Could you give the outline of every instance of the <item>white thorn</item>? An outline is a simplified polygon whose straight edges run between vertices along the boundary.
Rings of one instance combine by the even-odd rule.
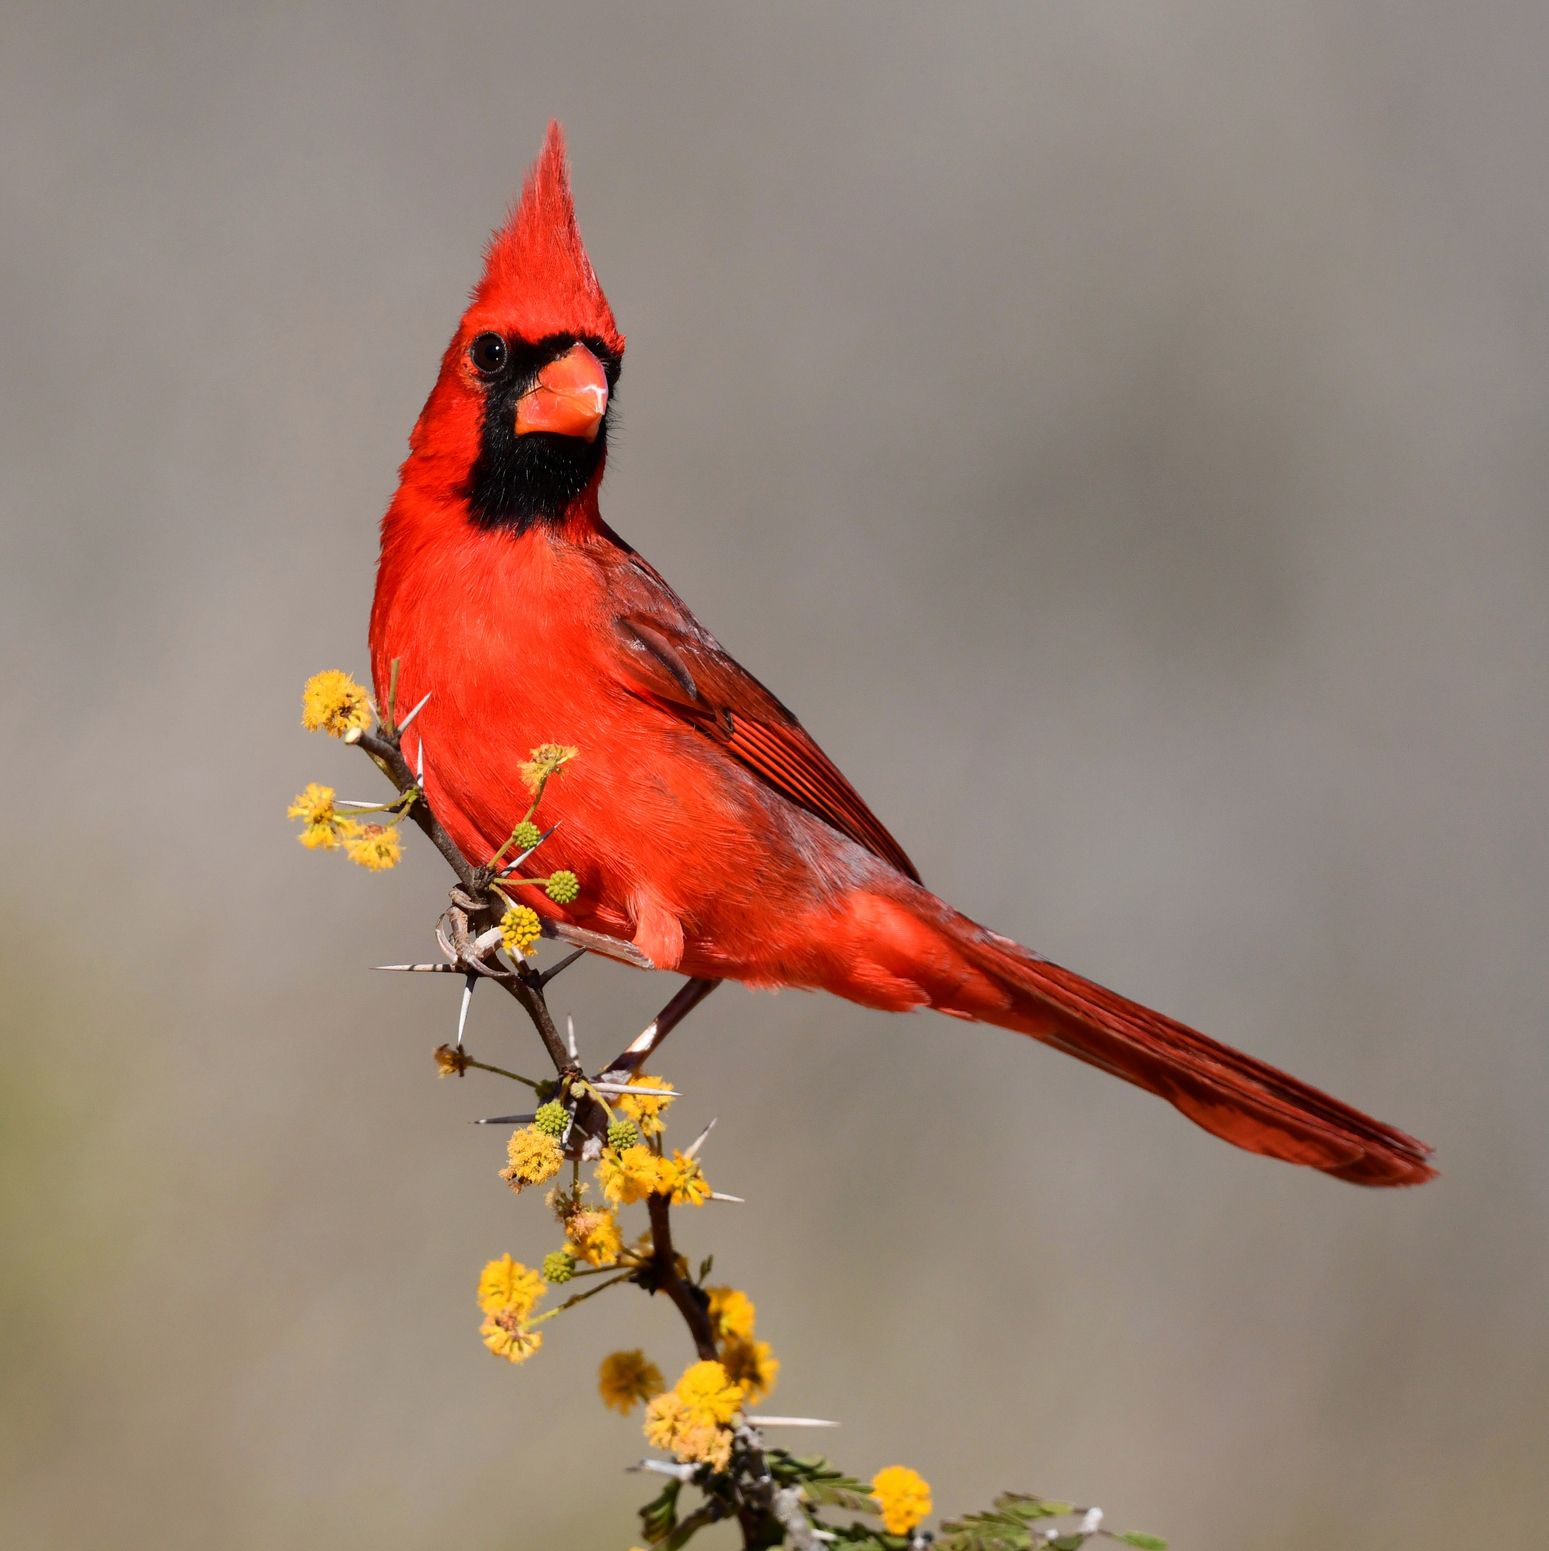
[[[387,964],[370,966],[373,970],[427,973],[449,973],[455,971],[455,966],[447,963],[404,963],[402,964]]]
[[[432,693],[428,692],[402,720],[398,725],[397,731],[400,735],[407,730],[417,716],[431,698]]]
[[[648,1458],[640,1461],[637,1465],[628,1467],[631,1471],[657,1473],[685,1483],[692,1481],[696,1467],[692,1465]]]
[[[379,810],[383,808],[383,804],[371,801],[336,799],[334,804],[336,808],[340,807],[356,809]]]
[[[745,1198],[717,1191],[712,1191],[709,1200],[735,1204],[746,1204]]]
[[[529,1113],[480,1118],[470,1122],[476,1125],[501,1124],[530,1124],[535,1118],[535,1114]]]
[[[838,1422],[831,1420],[802,1417],[768,1416],[756,1412],[749,1415],[748,1420],[755,1427],[769,1427],[773,1426],[819,1428],[831,1428],[839,1426]]]
[[[559,820],[555,824],[541,834],[538,841],[501,869],[501,876],[507,876],[513,872],[541,846],[559,828]]]
[[[578,1059],[578,1051],[573,1016],[567,1015],[567,1040],[569,1055],[572,1060]]]
[[[424,745],[422,737],[418,742],[416,758],[416,784],[422,791],[424,784]]]
[[[627,1047],[626,1055],[639,1054],[648,1054],[653,1047],[656,1039],[658,1025],[658,1021],[654,1019],[650,1023],[634,1041]]]
[[[696,1158],[698,1154],[717,1122],[717,1118],[713,1118],[685,1151],[684,1156],[690,1159]]]
[[[1083,1535],[1091,1535],[1096,1533],[1102,1525],[1104,1513],[1100,1506],[1087,1509],[1076,1532]]]
[[[477,977],[473,974],[468,974],[465,978],[465,984],[460,1006],[456,1045],[457,1049],[462,1050],[465,1026]]]
[[[667,1089],[629,1084],[622,1084],[601,1080],[589,1081],[589,1086],[601,1092],[624,1095],[657,1096],[667,1098],[677,1098],[685,1096],[674,1089]]]

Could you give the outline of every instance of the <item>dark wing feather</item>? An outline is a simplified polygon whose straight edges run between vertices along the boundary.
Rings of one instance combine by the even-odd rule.
[[[712,739],[779,795],[817,816],[917,882],[920,876],[905,852],[790,711],[702,628],[655,570],[631,551],[615,594],[625,610],[616,617],[630,688]]]

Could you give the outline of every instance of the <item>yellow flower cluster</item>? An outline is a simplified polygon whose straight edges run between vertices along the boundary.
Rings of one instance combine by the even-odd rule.
[[[296,797],[287,810],[287,817],[304,821],[298,840],[309,849],[336,849],[359,828],[354,821],[339,815],[335,809],[335,792],[333,788],[317,783],[309,783]]]
[[[401,839],[396,825],[369,824],[361,827],[345,844],[346,853],[351,861],[372,871],[388,870],[397,866],[402,856]]]
[[[613,1147],[604,1149],[597,1167],[598,1182],[606,1199],[622,1206],[634,1204],[653,1194],[666,1196],[675,1205],[702,1205],[711,1198],[710,1187],[698,1160],[675,1149],[670,1160],[642,1141],[621,1149]]]
[[[525,905],[516,905],[507,909],[499,922],[504,947],[515,956],[522,957],[529,954],[542,935],[542,922],[536,911]]]
[[[524,782],[535,795],[540,793],[547,780],[564,765],[575,758],[579,752],[576,747],[553,744],[544,744],[534,749],[530,760],[519,767]]]
[[[336,812],[334,788],[310,782],[296,797],[287,810],[288,817],[301,820],[304,825],[297,839],[309,849],[344,850],[350,860],[370,870],[386,870],[396,866],[401,858],[402,850],[397,819],[388,825],[364,824]]]
[[[508,1142],[508,1167],[500,1171],[500,1175],[517,1194],[526,1186],[544,1183],[559,1172],[563,1162],[563,1152],[556,1138],[535,1126],[526,1126],[513,1132]]]
[[[368,728],[372,719],[371,703],[366,690],[349,675],[339,670],[326,670],[311,677],[303,689],[302,726],[310,731],[321,730],[342,739],[352,730]]]
[[[642,1142],[622,1149],[610,1148],[603,1150],[596,1173],[604,1198],[619,1205],[632,1205],[655,1193],[665,1193],[671,1188],[667,1170],[671,1166],[650,1147]]]
[[[572,1214],[565,1222],[568,1243],[576,1257],[595,1267],[607,1267],[617,1263],[622,1252],[622,1237],[615,1212],[610,1209],[590,1210],[582,1209]]]
[[[546,1290],[545,1283],[540,1275],[507,1254],[485,1266],[479,1280],[478,1301],[485,1318],[480,1330],[481,1339],[491,1352],[514,1363],[525,1361],[542,1345],[542,1332],[532,1327],[529,1317]]]
[[[932,1499],[929,1484],[914,1470],[901,1466],[889,1466],[878,1472],[872,1482],[872,1494],[876,1499],[885,1530],[889,1535],[902,1536],[910,1534],[931,1511]]]
[[[640,1349],[614,1352],[605,1357],[599,1369],[599,1390],[605,1405],[626,1415],[636,1403],[647,1401],[662,1392],[664,1385],[663,1376],[655,1364],[649,1361]]]
[[[650,1138],[660,1135],[665,1127],[664,1112],[673,1101],[672,1095],[629,1093],[619,1097],[618,1106],[623,1114],[635,1121],[643,1137]],[[630,1086],[672,1090],[674,1085],[662,1078],[641,1072],[630,1079]]]
[[[719,1361],[701,1361],[689,1366],[673,1389],[657,1396],[648,1405],[643,1429],[648,1442],[685,1462],[709,1464],[714,1470],[724,1471],[729,1464],[733,1438],[732,1423],[742,1408],[744,1387],[732,1379]]]
[[[727,1285],[705,1288],[709,1301],[709,1316],[722,1363],[730,1377],[742,1385],[748,1402],[753,1403],[766,1397],[774,1389],[780,1365],[769,1343],[755,1339],[756,1306],[746,1293]]]

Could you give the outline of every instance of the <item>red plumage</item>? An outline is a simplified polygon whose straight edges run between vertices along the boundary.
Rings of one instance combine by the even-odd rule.
[[[906,855],[790,712],[719,647],[657,573],[601,521],[597,492],[605,461],[605,432],[590,455],[579,438],[525,434],[524,424],[594,424],[569,384],[595,380],[598,418],[624,343],[579,238],[556,124],[515,209],[488,249],[486,271],[445,355],[386,518],[370,639],[378,694],[399,660],[398,705],[432,697],[404,739],[411,763],[423,738],[428,796],[468,859],[481,862],[504,841],[529,800],[519,769],[540,743],[577,744],[582,755],[549,785],[542,817],[563,822],[541,852],[542,872],[568,867],[580,878],[580,900],[566,908],[526,890],[537,909],[634,942],[658,967],[705,978],[820,989],[887,1011],[927,1007],[1029,1034],[1163,1097],[1206,1129],[1239,1146],[1373,1186],[1418,1183],[1433,1176],[1424,1145],[1256,1060],[1108,991],[969,921],[923,887]],[[518,364],[485,371],[491,335]],[[532,418],[535,404],[560,402],[565,420]],[[564,491],[545,509],[543,491]]]

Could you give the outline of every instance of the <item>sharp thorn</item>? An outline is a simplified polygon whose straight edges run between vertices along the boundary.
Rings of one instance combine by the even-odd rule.
[[[755,1412],[749,1415],[748,1420],[751,1425],[762,1428],[774,1426],[820,1428],[831,1428],[839,1426],[838,1422],[831,1420],[801,1417],[767,1416]]]
[[[692,1465],[647,1458],[634,1465],[626,1468],[633,1473],[657,1473],[685,1483],[692,1481],[696,1467]]]
[[[717,1191],[712,1191],[709,1199],[732,1204],[746,1204],[745,1198]]]
[[[586,954],[588,950],[581,948],[577,948],[563,958],[548,970],[543,972],[539,977],[540,988],[545,987],[563,971]]]
[[[474,988],[478,977],[471,972],[465,975],[465,984],[459,1012],[456,1046],[460,1051],[463,1045],[465,1027]]]
[[[686,1150],[684,1156],[691,1159],[697,1156],[717,1122],[717,1118],[712,1118],[702,1131]]]
[[[397,730],[400,735],[407,730],[417,716],[431,698],[431,693],[427,692],[424,696],[398,724]]]
[[[669,1089],[600,1080],[589,1080],[589,1086],[602,1092],[643,1096],[658,1096],[668,1098],[680,1098],[685,1095],[675,1089]]]
[[[501,869],[501,877],[508,876],[536,851],[559,827],[558,820],[553,826],[541,833],[538,841],[532,846],[528,848]]]
[[[416,784],[423,792],[424,782],[424,749],[423,738],[418,743],[416,758]]]
[[[656,1040],[659,1020],[654,1018],[626,1049],[625,1055],[649,1054],[653,1047]]]
[[[567,1015],[567,1042],[569,1055],[572,1060],[578,1060],[578,1049],[573,1016]]]
[[[366,809],[380,809],[384,806],[379,802],[342,799],[335,799],[334,807],[339,808]]]
[[[479,1118],[469,1122],[475,1125],[504,1124],[530,1124],[536,1116],[532,1113]]]
[[[370,966],[373,970],[426,973],[449,973],[456,972],[456,967],[448,963],[404,963],[402,964],[387,964]]]

